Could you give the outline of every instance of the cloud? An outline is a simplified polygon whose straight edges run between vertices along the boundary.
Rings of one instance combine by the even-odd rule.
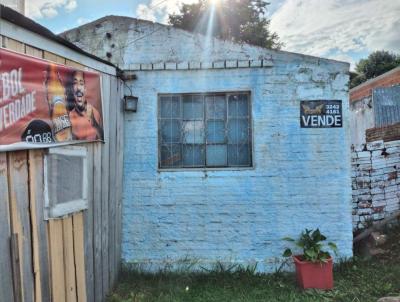
[[[151,0],[149,4],[139,4],[136,10],[136,16],[141,19],[152,21],[156,21],[157,20],[163,23],[168,23],[168,15],[179,12],[179,9],[183,3],[189,4],[196,3],[198,0]]]
[[[137,14],[138,18],[155,22],[156,20],[155,12],[150,9],[148,5],[143,4],[139,4],[136,11],[136,16]]]
[[[45,5],[41,10],[41,14],[45,17],[50,18],[52,18],[58,15],[58,12],[54,6],[49,5]]]
[[[91,21],[92,21],[92,20],[88,18],[83,18],[81,17],[77,19],[77,24],[80,25],[88,23]]]
[[[20,7],[20,3],[16,2],[18,1],[12,0],[0,0],[0,4],[2,4],[11,8],[15,10],[19,11]]]
[[[65,6],[65,10],[68,12],[70,12],[74,10],[74,8],[75,10],[77,6],[77,2],[74,0],[70,0]]]
[[[67,12],[71,12],[77,8],[77,0],[30,0],[26,2],[26,9],[28,17],[35,19],[50,18],[54,18],[59,14],[60,10],[64,10]]]
[[[347,54],[340,51],[340,50],[336,50],[338,51],[330,53],[325,57],[329,57],[331,59],[340,61],[345,62],[349,62],[351,67],[349,68],[352,70],[354,70],[356,62],[355,61],[353,57]]]
[[[271,16],[271,30],[277,32],[283,42],[286,50],[319,56],[325,56],[333,58],[350,60],[353,54],[367,52],[382,49],[399,52],[400,46],[400,37],[399,33],[400,23],[400,1],[384,0],[288,0]]]

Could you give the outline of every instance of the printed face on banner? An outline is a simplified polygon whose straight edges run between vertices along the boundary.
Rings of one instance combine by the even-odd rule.
[[[80,110],[84,110],[86,108],[85,93],[85,88],[84,73],[82,72],[75,72],[73,78],[73,85],[74,101],[76,105]]]
[[[103,141],[103,130],[102,107],[100,83],[100,77],[99,73],[79,70],[9,51],[4,49],[0,49],[0,151],[23,149],[27,149],[40,146],[45,147],[62,143],[72,143],[80,141]]]

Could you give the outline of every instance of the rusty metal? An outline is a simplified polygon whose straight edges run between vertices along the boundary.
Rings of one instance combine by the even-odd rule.
[[[387,87],[375,88],[373,91],[373,102],[375,122],[375,127],[382,127],[394,124],[400,122],[400,86],[394,86],[392,87]]]

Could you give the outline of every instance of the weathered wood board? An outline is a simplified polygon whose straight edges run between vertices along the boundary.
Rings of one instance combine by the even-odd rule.
[[[76,269],[76,273],[77,301],[80,302],[86,302],[87,300],[86,284],[85,277],[85,262],[91,260],[86,258],[84,247],[84,223],[83,219],[84,219],[83,215],[80,211],[80,213],[73,214],[73,227],[74,245],[73,243],[74,249],[74,256]]]
[[[88,210],[58,219],[44,220],[44,157],[47,150],[36,150],[0,153],[0,224],[2,231],[0,235],[0,270],[12,272],[12,262],[16,271],[13,281],[13,274],[0,274],[0,301],[17,301],[21,292],[20,301],[28,302],[55,301],[60,302],[79,301],[102,302],[117,278],[120,267],[120,260],[122,179],[123,117],[121,95],[123,91],[121,81],[114,77],[102,74],[102,84],[105,143],[84,144],[88,150]],[[85,70],[90,70],[83,64],[69,60],[56,54],[0,35],[0,45],[9,49],[54,62]],[[11,252],[11,237],[14,232],[14,246],[14,258]]]
[[[9,208],[9,196],[7,176],[8,173],[6,153],[0,153],[0,230],[1,228],[0,237],[0,271],[9,273],[0,273],[0,295],[1,301],[14,301],[13,285],[13,281],[11,271],[11,245],[10,247],[11,241],[10,219]]]
[[[17,152],[8,153],[8,168],[9,177],[8,182],[9,186],[11,221],[11,227],[12,233],[17,233],[19,241],[19,257],[21,265],[21,273],[23,292],[23,297],[25,302],[32,301],[34,300],[34,282],[32,257],[31,232],[30,205],[29,200],[28,175],[27,151],[19,151]]]
[[[65,284],[66,302],[77,302],[76,285],[76,279],[74,247],[74,234],[72,217],[70,216],[63,219],[62,218],[63,236],[64,266],[65,280]]]

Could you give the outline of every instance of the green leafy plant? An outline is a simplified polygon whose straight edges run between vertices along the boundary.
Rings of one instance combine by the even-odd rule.
[[[327,238],[322,234],[318,228],[315,230],[311,230],[305,229],[301,234],[299,239],[297,240],[287,237],[283,238],[283,240],[294,243],[297,247],[301,248],[303,252],[302,256],[302,260],[309,261],[314,263],[319,262],[327,262],[331,256],[329,252],[323,250],[324,246],[323,240],[324,242]],[[283,254],[284,257],[291,257],[293,254],[292,249],[286,248]],[[337,246],[331,242],[326,243],[335,254],[337,253]]]

